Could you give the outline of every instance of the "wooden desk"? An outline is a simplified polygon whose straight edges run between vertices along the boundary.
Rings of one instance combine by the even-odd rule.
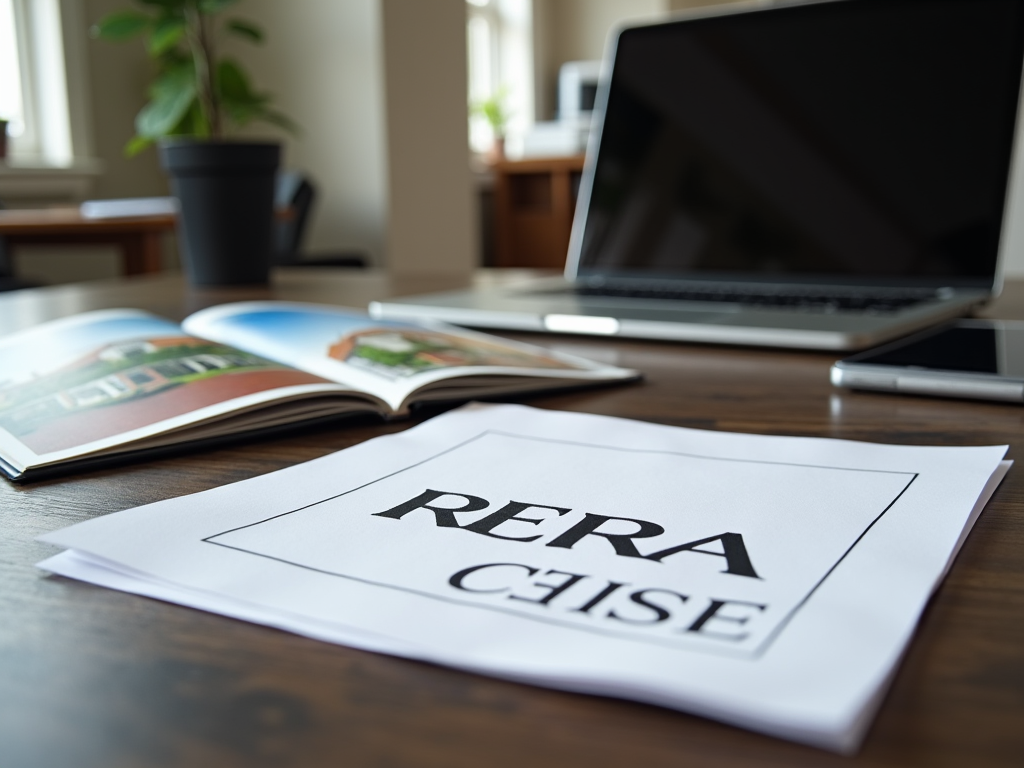
[[[123,252],[123,273],[127,276],[160,272],[162,267],[161,237],[175,229],[176,217],[172,214],[164,215],[101,219],[83,218],[76,207],[34,210],[0,210],[0,237],[5,237],[11,246],[34,244],[80,245],[85,244],[115,245]]]
[[[985,511],[927,611],[859,756],[847,759],[671,711],[622,701],[550,691],[308,640],[259,626],[41,574],[32,565],[55,551],[32,538],[80,520],[272,471],[408,426],[366,420],[277,439],[19,487],[0,481],[0,764],[7,768],[146,766],[435,766],[442,768],[681,766],[1020,766],[1024,741],[1024,469],[1015,466]],[[835,355],[571,337],[517,336],[645,370],[644,384],[536,398],[534,406],[613,415],[698,428],[920,444],[1011,444],[1010,457],[1020,459],[1024,448],[1024,407],[851,392],[831,388],[826,372]],[[89,308],[136,305],[179,316],[208,304],[242,298],[305,298],[351,304],[420,287],[395,285],[382,276],[303,269],[281,274],[273,288],[187,292],[176,278],[161,276],[25,291],[0,298],[0,332]],[[994,312],[1024,318],[1024,285],[1016,284]]]

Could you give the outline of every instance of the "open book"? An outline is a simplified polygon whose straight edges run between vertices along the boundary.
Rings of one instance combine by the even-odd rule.
[[[638,373],[440,324],[379,321],[331,306],[274,302],[251,302],[218,306],[191,315],[181,325],[135,309],[97,311],[43,324],[0,341],[0,468],[10,479],[28,479],[129,455],[144,455],[194,441],[216,440],[345,414],[376,413],[386,418],[406,415],[412,405],[520,395],[551,389],[638,378]]]

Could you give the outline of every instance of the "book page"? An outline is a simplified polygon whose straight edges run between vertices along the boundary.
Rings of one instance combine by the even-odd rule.
[[[137,310],[107,310],[83,314],[41,325],[0,341],[0,452],[10,463],[23,467],[87,454],[279,399],[340,390],[338,386],[319,377],[233,347],[188,335],[171,321]]]
[[[922,611],[999,477],[1006,447],[922,447],[709,432],[522,407],[475,405],[445,414],[402,433],[378,438],[330,456],[252,480],[99,518],[41,538],[74,551],[81,567],[43,564],[60,572],[338,642],[556,687],[621,696],[677,708],[836,750],[849,750],[860,738]]]
[[[365,314],[325,305],[279,302],[244,302],[205,309],[187,318],[183,325],[190,333],[232,345],[376,395],[399,412],[410,395],[437,382],[460,377],[538,377],[552,379],[595,380],[636,377],[636,373],[531,346],[438,323],[422,324],[372,319]]]

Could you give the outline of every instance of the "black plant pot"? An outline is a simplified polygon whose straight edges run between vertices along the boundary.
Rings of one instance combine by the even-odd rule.
[[[186,274],[194,285],[264,284],[268,282],[272,251],[272,236],[275,179],[280,160],[280,144],[188,140],[167,140],[160,145],[161,163],[170,176],[172,193],[180,203],[179,236]]]

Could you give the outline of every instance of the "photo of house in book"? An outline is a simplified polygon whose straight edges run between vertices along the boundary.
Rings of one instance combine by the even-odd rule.
[[[483,340],[460,337],[430,330],[396,327],[367,328],[345,335],[328,349],[328,357],[391,379],[403,378],[434,369],[485,366],[572,370],[575,366],[552,357],[487,342]]]
[[[105,345],[65,366],[27,380],[0,385],[0,426],[37,452],[73,446],[191,412],[197,408],[276,387],[314,382],[317,378],[234,348],[184,336],[135,340]]]

